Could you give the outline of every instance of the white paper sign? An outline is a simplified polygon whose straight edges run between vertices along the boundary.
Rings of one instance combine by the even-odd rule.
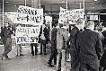
[[[98,20],[98,15],[90,15],[90,20]]]
[[[60,8],[59,19],[59,23],[63,23],[68,20],[72,23],[69,24],[75,24],[76,21],[80,18],[84,18],[84,9],[77,9],[71,10],[67,10],[61,7]]]
[[[73,22],[74,23],[80,18],[84,18],[84,9],[77,9],[69,11],[68,20]]]
[[[16,30],[16,44],[25,43],[38,43],[38,36],[40,31],[40,27],[39,26],[37,27],[17,27]]]
[[[43,9],[37,9],[25,6],[20,5],[17,11],[16,22],[16,23],[27,24],[38,25],[42,25],[43,23]]]

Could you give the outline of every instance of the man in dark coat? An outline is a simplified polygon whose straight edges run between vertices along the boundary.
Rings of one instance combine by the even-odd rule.
[[[56,25],[55,25],[51,32],[51,53],[50,57],[48,61],[49,66],[52,66],[52,63],[51,65],[53,58],[54,60],[54,65],[56,65],[57,56],[56,58],[57,54],[56,41],[56,35],[57,37],[56,33],[57,35],[57,30]]]
[[[4,28],[2,27],[1,27],[1,33],[0,33],[2,44],[4,41],[3,37],[5,35],[3,34],[4,32]]]
[[[11,35],[13,34],[12,30],[8,25],[8,23],[4,25],[6,26],[4,27],[2,35],[4,47],[4,52],[1,57],[2,61],[4,56],[6,59],[11,59],[8,57],[8,53],[12,50],[12,42]]]
[[[43,39],[40,38],[41,47],[40,45],[40,56],[42,53],[42,44],[44,46],[43,49],[44,56],[45,55],[47,55],[46,49],[46,45],[49,41],[49,28],[44,24],[43,24],[40,29],[40,33],[39,37],[43,34],[45,39],[41,40]]]
[[[86,70],[95,71],[99,71],[99,66],[98,59],[100,59],[103,51],[102,46],[101,40],[99,34],[93,31],[94,29],[94,22],[92,21],[88,21],[87,25],[86,23],[85,31],[84,31],[78,35],[76,44],[78,51],[79,49],[79,54],[81,67],[81,71],[88,71]]]
[[[70,35],[70,40],[69,38],[70,44],[70,48],[71,62],[71,71],[79,71],[80,65],[79,61],[79,57],[78,52],[75,45],[76,43],[77,35],[80,31],[79,30],[75,25],[74,28],[71,30]]]
[[[104,50],[105,48],[106,50],[106,30],[102,32],[102,33],[104,37],[104,39],[102,41]]]
[[[75,22],[77,23],[72,25],[71,26],[70,30],[71,28],[70,32],[70,36],[69,40],[70,44],[70,48],[71,62],[71,71],[79,71],[80,69],[80,62],[78,50],[76,48],[76,44],[75,46],[76,42],[77,36],[80,32],[81,29],[83,29],[83,22],[82,24],[83,19],[79,19]]]

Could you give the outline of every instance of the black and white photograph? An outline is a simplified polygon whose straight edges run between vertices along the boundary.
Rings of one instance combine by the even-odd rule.
[[[0,0],[0,71],[106,71],[106,0]]]

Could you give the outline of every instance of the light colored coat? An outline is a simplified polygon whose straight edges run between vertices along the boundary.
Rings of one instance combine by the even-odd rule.
[[[64,49],[64,42],[65,44],[65,49],[66,47],[66,43],[68,39],[68,33],[67,29],[62,28],[58,28],[57,31],[57,49],[61,50]]]

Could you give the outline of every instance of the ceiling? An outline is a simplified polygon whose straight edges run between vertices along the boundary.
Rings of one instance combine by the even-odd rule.
[[[43,3],[41,4],[53,4],[62,3],[66,1],[66,0],[39,0]],[[16,4],[20,4],[24,3],[25,0],[6,0],[4,1]],[[69,3],[76,3],[74,2],[79,3],[80,3],[84,1],[82,0],[67,0],[68,2]],[[86,3],[93,3],[95,1],[93,0],[85,0]],[[99,2],[103,3],[106,2],[106,0],[97,0],[97,2],[101,3]],[[26,0],[28,4],[31,3],[32,0]],[[2,1],[3,0],[1,0],[1,1]]]
[[[66,6],[66,1],[65,3],[66,0],[40,0],[42,5],[45,5],[45,10],[48,11],[52,11],[50,10],[55,11],[59,11],[59,7],[62,6],[65,8]],[[88,10],[92,10],[96,9],[97,10],[102,9],[106,9],[106,0],[96,0],[98,1],[90,0],[85,0],[85,8]],[[83,5],[83,0],[67,0],[68,3],[68,8],[71,9],[79,8],[80,5],[80,3],[82,7]],[[25,0],[5,0],[5,7],[7,4],[7,7],[14,5],[18,5],[17,6],[21,4],[25,4]],[[31,6],[31,4],[32,0],[26,0],[26,4],[29,6]],[[1,2],[2,4],[2,0],[0,0]]]

